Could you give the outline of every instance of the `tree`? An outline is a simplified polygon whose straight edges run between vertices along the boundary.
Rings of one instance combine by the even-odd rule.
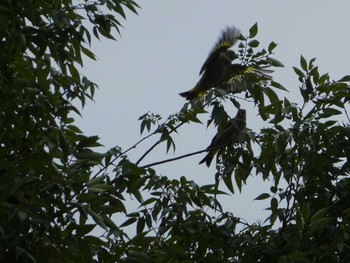
[[[113,39],[113,29],[119,31],[120,23],[114,14],[103,13],[109,10],[125,18],[124,7],[136,13],[137,4],[132,1],[117,1],[85,2],[75,5],[70,1],[30,1],[19,0],[0,3],[0,115],[1,131],[0,154],[0,261],[6,262],[237,262],[349,262],[349,179],[350,133],[348,112],[350,75],[336,81],[327,74],[320,73],[314,59],[308,61],[301,55],[299,67],[294,70],[300,82],[300,91],[303,101],[301,106],[283,96],[278,90],[286,90],[281,84],[262,76],[246,73],[229,86],[211,90],[205,95],[203,107],[187,101],[179,111],[163,121],[160,115],[148,113],[140,117],[142,133],[148,132],[135,146],[152,136],[159,136],[159,140],[136,161],[128,160],[128,154],[134,147],[122,151],[118,146],[101,153],[94,150],[99,144],[97,136],[85,136],[75,125],[70,113],[80,113],[71,102],[80,101],[83,105],[94,96],[96,85],[80,74],[77,66],[83,64],[84,56],[95,59],[89,48],[91,41],[90,32],[82,21],[85,17],[91,22],[93,35],[98,38],[102,36]],[[245,135],[237,142],[220,149],[214,161],[217,171],[210,185],[200,185],[185,178],[170,179],[157,173],[156,164],[175,160],[171,159],[141,166],[139,162],[156,147],[165,143],[167,150],[176,146],[171,133],[181,131],[181,126],[200,121],[198,115],[208,116],[207,125],[215,125],[220,132],[230,120],[226,108],[230,105],[239,108],[255,104],[265,127],[258,131],[250,130],[248,122]],[[216,196],[225,194],[223,185],[234,195],[234,184],[240,191],[250,174],[271,181],[270,193],[260,193],[256,200],[270,199],[269,215],[264,223],[249,224],[222,208]],[[255,39],[259,28],[255,23],[247,37],[241,36],[237,54],[243,65],[279,67],[281,63],[272,57],[276,45],[273,41],[266,49],[259,50],[259,41]],[[140,204],[139,209],[132,211],[125,209],[128,195]]]

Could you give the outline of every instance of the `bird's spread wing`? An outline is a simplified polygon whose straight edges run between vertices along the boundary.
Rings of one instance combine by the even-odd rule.
[[[265,66],[257,67],[259,66],[252,67],[254,66],[249,66],[237,64],[232,64],[231,67],[231,72],[225,84],[233,84],[237,81],[241,81],[245,76],[247,74],[253,74],[262,79],[260,80],[270,80],[273,78],[268,74],[273,72],[273,70],[266,69],[270,66],[269,65]]]
[[[200,71],[199,75],[201,75],[210,63],[220,56],[221,53],[224,52],[231,47],[237,42],[237,39],[240,34],[240,30],[233,26],[231,26],[222,31],[221,35],[214,47],[211,51],[208,57],[201,68]]]

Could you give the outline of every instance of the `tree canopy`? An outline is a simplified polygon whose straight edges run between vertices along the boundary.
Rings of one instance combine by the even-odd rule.
[[[125,8],[137,14],[138,4],[132,0],[74,1],[17,0],[1,2],[0,8],[0,262],[282,262],[350,262],[349,222],[350,212],[349,204],[350,134],[348,108],[350,95],[350,75],[334,81],[328,73],[320,73],[314,58],[308,60],[301,56],[299,65],[293,69],[300,83],[301,104],[285,98],[285,87],[271,78],[251,72],[244,72],[230,83],[206,92],[203,100],[184,101],[179,111],[166,118],[154,113],[142,114],[139,120],[142,136],[130,149],[121,149],[119,145],[101,152],[95,149],[101,145],[97,136],[87,136],[76,126],[72,113],[81,114],[73,103],[80,102],[83,106],[94,97],[97,85],[78,71],[86,58],[96,59],[90,47],[92,37],[114,39],[121,26],[120,19],[126,19]],[[177,145],[172,136],[174,132],[181,134],[181,126],[202,122],[198,116],[206,119],[205,125],[215,127],[220,137],[231,123],[227,108],[232,106],[238,109],[254,108],[264,125],[260,130],[253,130],[248,123],[235,128],[238,139],[223,146],[213,141],[207,145],[217,145],[217,153],[212,163],[216,168],[211,184],[201,185],[184,177],[172,179],[157,172],[157,165],[207,151],[206,147],[201,151],[145,165],[139,163],[157,147],[164,145],[168,151]],[[250,176],[258,176],[271,184],[269,192],[261,193],[255,200],[269,200],[269,216],[261,222],[249,223],[223,208],[217,196],[235,193],[234,188],[242,190]],[[254,24],[249,31],[239,36],[239,44],[236,48],[240,65],[273,69],[284,65],[273,56],[277,44],[273,42],[263,49],[257,38],[259,24]],[[129,160],[128,154],[150,137],[160,138],[137,160]],[[131,211],[126,207],[131,198],[139,207]]]

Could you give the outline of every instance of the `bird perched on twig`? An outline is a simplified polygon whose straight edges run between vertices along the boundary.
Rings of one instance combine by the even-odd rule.
[[[199,163],[200,164],[204,163],[209,167],[216,153],[224,147],[235,141],[240,134],[243,133],[246,127],[246,111],[242,109],[239,109],[236,116],[227,123],[225,127],[221,133],[217,133],[212,140],[211,144],[207,147],[208,153]]]
[[[209,54],[209,55],[200,70],[201,77],[195,86],[195,87],[185,92],[178,94],[188,100],[192,100],[198,97],[202,98],[209,89],[213,87],[217,87],[225,89],[230,85],[238,78],[242,77],[246,73],[251,73],[256,74],[259,76],[265,76],[269,79],[271,77],[266,74],[272,72],[263,68],[257,68],[250,66],[238,64],[232,64],[233,61],[238,58],[234,51],[229,49],[236,43],[240,34],[240,30],[233,26],[224,29],[216,44]]]

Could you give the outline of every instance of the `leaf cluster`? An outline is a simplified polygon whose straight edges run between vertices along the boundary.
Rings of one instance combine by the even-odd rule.
[[[86,136],[75,125],[70,113],[80,113],[72,102],[78,101],[83,105],[94,96],[96,85],[78,72],[86,56],[95,59],[90,49],[91,35],[83,22],[84,18],[91,23],[93,36],[114,39],[113,28],[118,32],[121,25],[114,12],[125,19],[124,7],[136,13],[137,4],[130,0],[85,1],[74,4],[70,1],[19,0],[0,3],[0,124],[0,261],[7,262],[266,262],[349,262],[349,178],[350,134],[348,113],[350,76],[346,76],[337,81],[331,79],[328,73],[321,74],[313,58],[309,62],[301,55],[300,68],[293,67],[300,84],[301,105],[279,94],[287,89],[272,79],[247,73],[236,80],[231,89],[217,87],[206,94],[203,105],[186,104],[176,113],[163,120],[159,114],[147,113],[141,116],[140,133],[149,132],[130,148],[125,150],[118,146],[101,153],[95,147],[102,147],[97,136]],[[172,135],[184,125],[202,124],[202,119],[207,116],[206,126],[213,125],[220,133],[229,120],[233,109],[251,107],[263,122],[263,127],[256,131],[248,124],[244,134],[237,142],[219,150],[216,159],[216,170],[212,183],[202,186],[184,176],[174,179],[159,174],[154,168],[155,164],[139,165],[159,145],[164,145],[167,151],[177,145]],[[257,195],[256,200],[269,200],[267,209],[270,213],[264,222],[248,223],[224,209],[218,199],[219,195],[235,194],[235,188],[242,192],[249,176],[256,176],[271,184],[270,191]],[[277,43],[271,42],[266,49],[259,50],[260,43],[256,38],[258,27],[256,23],[250,30],[248,38],[242,36],[238,51],[241,64],[253,67],[268,66],[272,68],[281,67],[282,63],[272,57]],[[127,154],[144,141],[157,135],[158,139],[137,161],[130,160]],[[207,147],[186,157],[206,151]]]

